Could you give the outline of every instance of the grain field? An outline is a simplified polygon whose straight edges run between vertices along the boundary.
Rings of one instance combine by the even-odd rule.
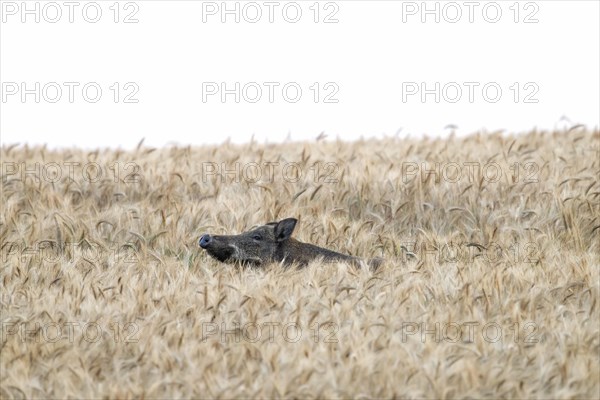
[[[135,151],[66,149],[55,150],[17,145],[2,147],[0,311],[2,324],[0,398],[439,398],[600,398],[600,284],[600,132],[577,127],[572,130],[511,135],[495,133],[443,139],[385,139],[350,142],[322,140],[298,143],[149,148],[141,143]],[[197,246],[202,233],[234,233],[287,217],[299,218],[295,238],[362,258],[383,257],[386,261],[376,272],[343,264],[314,262],[302,270],[273,265],[262,268],[243,268],[214,261]]]

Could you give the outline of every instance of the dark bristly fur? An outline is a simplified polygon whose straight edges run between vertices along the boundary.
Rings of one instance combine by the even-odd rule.
[[[301,242],[291,237],[297,222],[296,218],[287,218],[277,222],[272,222],[249,231],[236,235],[228,235],[214,236],[206,234],[200,238],[199,245],[212,257],[222,262],[238,262],[245,264],[262,265],[273,262],[282,263],[286,265],[295,264],[301,266],[305,266],[313,260],[320,258],[327,262],[344,261],[359,267],[366,263],[362,259],[323,248],[307,243]],[[383,260],[379,258],[370,259],[366,264],[375,269],[380,265]]]

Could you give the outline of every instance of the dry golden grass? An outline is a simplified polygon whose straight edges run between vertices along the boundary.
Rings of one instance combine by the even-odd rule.
[[[154,149],[141,147],[136,151],[56,151],[18,146],[2,148],[1,299],[1,398],[375,398],[599,398],[599,376],[600,132],[577,129],[570,131],[510,136],[495,134],[437,140],[373,140],[350,143],[334,142]],[[300,219],[295,238],[363,257],[383,256],[387,262],[375,273],[342,264],[312,264],[302,271],[273,265],[263,269],[241,269],[212,260],[196,246],[201,233],[236,233],[262,223],[292,216]],[[223,177],[210,173],[215,166],[233,171]],[[253,183],[257,169],[247,163],[262,165],[263,179]],[[437,177],[424,172],[440,164]],[[96,179],[98,165],[103,175]]]

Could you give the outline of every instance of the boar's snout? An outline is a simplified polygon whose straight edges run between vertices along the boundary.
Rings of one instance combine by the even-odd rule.
[[[199,242],[199,246],[204,249],[205,249],[209,246],[213,239],[209,234],[205,234],[200,238]]]

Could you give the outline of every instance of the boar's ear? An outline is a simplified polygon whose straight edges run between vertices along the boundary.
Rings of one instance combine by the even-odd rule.
[[[275,227],[274,230],[275,240],[279,242],[284,241],[290,238],[294,230],[295,226],[297,222],[297,219],[293,218],[282,219]]]

